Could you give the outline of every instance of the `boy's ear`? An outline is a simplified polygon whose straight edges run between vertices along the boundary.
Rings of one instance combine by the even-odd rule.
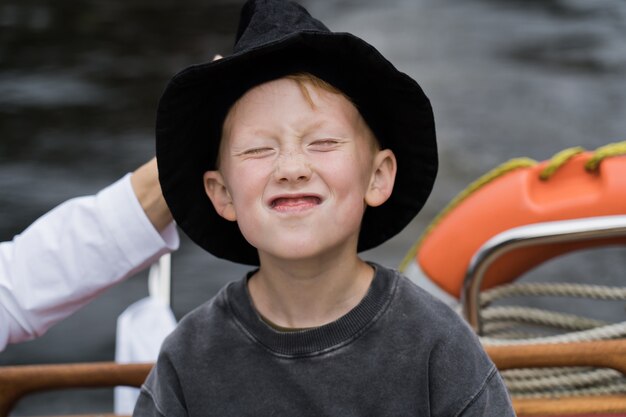
[[[367,205],[374,207],[382,205],[388,199],[392,192],[395,180],[397,168],[397,164],[395,156],[389,148],[378,151],[374,158],[372,175],[368,189],[365,196],[365,201]]]
[[[236,221],[236,215],[232,201],[232,199],[227,189],[221,173],[218,171],[206,171],[203,177],[205,192],[211,201],[217,213],[225,219],[231,221]]]

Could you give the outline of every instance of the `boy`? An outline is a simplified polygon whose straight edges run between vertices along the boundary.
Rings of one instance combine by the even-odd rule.
[[[376,246],[400,231],[418,212],[430,192],[436,172],[436,150],[432,109],[416,82],[398,71],[371,46],[349,34],[333,33],[298,5],[280,0],[257,0],[245,4],[233,55],[219,61],[189,68],[174,77],[160,102],[157,120],[157,155],[164,194],[177,223],[204,249],[226,259],[259,267],[187,316],[165,342],[158,361],[142,389],[134,414],[138,416],[368,416],[513,416],[507,393],[497,372],[471,332],[454,313],[394,271],[361,260],[356,252]]]

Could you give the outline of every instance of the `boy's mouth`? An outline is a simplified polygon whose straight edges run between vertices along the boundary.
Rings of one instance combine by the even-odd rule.
[[[280,212],[299,211],[305,210],[311,208],[320,204],[322,200],[319,196],[311,195],[294,195],[292,196],[280,196],[271,200],[270,205],[271,208]]]

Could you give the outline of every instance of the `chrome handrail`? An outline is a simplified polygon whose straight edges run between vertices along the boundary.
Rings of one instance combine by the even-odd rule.
[[[479,310],[479,293],[485,273],[491,264],[499,257],[506,253],[519,248],[552,243],[560,243],[626,236],[626,215],[618,215],[546,222],[522,226],[510,229],[495,236],[482,245],[472,258],[465,276],[461,299],[463,315],[477,334],[481,334],[482,326]]]

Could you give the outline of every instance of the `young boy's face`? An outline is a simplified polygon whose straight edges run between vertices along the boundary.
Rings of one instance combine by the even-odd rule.
[[[312,102],[307,101],[296,81],[284,78],[260,85],[247,92],[232,108],[225,119],[219,157],[219,170],[205,173],[205,188],[218,213],[228,220],[237,221],[241,231],[250,244],[258,249],[261,262],[266,257],[289,260],[309,259],[330,254],[344,255],[356,252],[361,220],[367,204],[374,206],[382,204],[391,194],[396,170],[395,158],[391,150],[379,150],[372,133],[353,104],[343,96],[305,83]]]

